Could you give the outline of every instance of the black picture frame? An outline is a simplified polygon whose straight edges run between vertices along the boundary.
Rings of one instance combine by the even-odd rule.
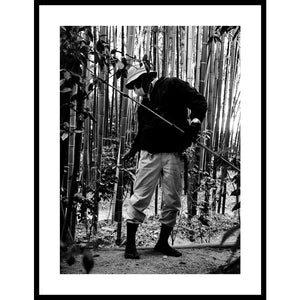
[[[266,1],[261,0],[251,1],[246,1],[240,4],[240,1],[233,0],[229,1],[202,1],[199,4],[194,1],[188,1],[183,5],[255,5],[261,7],[261,117],[261,200],[261,293],[258,295],[201,295],[201,298],[211,298],[215,297],[220,298],[240,299],[242,297],[249,299],[266,299],[266,233],[266,8]],[[54,296],[61,296],[73,298],[84,297],[97,297],[100,295],[40,295],[40,282],[39,245],[40,241],[39,237],[42,233],[39,228],[40,188],[40,167],[39,163],[40,155],[40,137],[41,133],[39,128],[40,120],[39,110],[40,106],[40,80],[39,59],[40,55],[39,48],[40,37],[39,22],[40,18],[39,9],[41,6],[56,5],[75,5],[70,1],[46,1],[34,1],[34,71],[35,75],[34,80],[34,122],[35,126],[34,133],[34,155],[35,159],[34,164],[34,230],[34,292],[35,298],[40,298]],[[95,1],[91,1],[82,1],[82,5],[100,5]],[[163,5],[162,3],[156,3],[153,2],[142,5]],[[113,3],[115,5],[125,5],[120,3],[119,4]],[[135,297],[140,295],[131,295]],[[135,5],[138,3],[131,3]],[[171,5],[167,3],[165,5]]]

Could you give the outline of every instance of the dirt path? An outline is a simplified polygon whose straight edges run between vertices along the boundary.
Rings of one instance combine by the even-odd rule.
[[[152,248],[137,248],[140,255],[140,260],[132,260],[124,258],[124,249],[120,248],[116,248],[96,250],[95,251],[91,250],[94,257],[94,267],[90,273],[93,274],[206,274],[211,272],[220,266],[225,264],[231,253],[230,248],[218,248],[212,245],[211,247],[207,246],[191,247],[175,247],[182,252],[182,256],[178,258],[165,256],[159,253],[154,252]],[[86,274],[82,262],[82,255],[80,254],[75,257],[75,263],[69,266],[64,259],[61,261],[60,268],[61,274]]]

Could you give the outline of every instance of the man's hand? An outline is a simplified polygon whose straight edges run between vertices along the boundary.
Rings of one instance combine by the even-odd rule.
[[[187,147],[189,147],[192,143],[196,141],[196,138],[201,126],[201,122],[197,119],[193,119],[191,123],[188,128],[187,128],[185,132],[186,140]]]

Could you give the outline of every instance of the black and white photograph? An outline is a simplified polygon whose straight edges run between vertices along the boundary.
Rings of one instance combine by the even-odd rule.
[[[140,297],[149,296],[199,296],[203,299],[220,298],[233,299],[299,300],[299,203],[297,189],[299,182],[299,108],[298,93],[300,64],[297,55],[300,46],[297,31],[299,20],[297,1],[261,0],[238,1],[232,0],[187,1],[173,4],[162,2],[76,1],[19,0],[2,2],[0,20],[2,31],[1,48],[1,219],[1,299],[36,299],[57,297],[82,299],[116,296]]]
[[[264,195],[261,185],[264,176],[261,164],[263,111],[265,100],[261,85],[264,78],[261,63],[263,20],[261,5],[243,6],[161,5],[81,5],[37,5],[35,17],[39,20],[38,42],[39,46],[40,190],[38,204],[39,294],[74,294],[210,294],[214,295],[231,294],[264,294]],[[82,282],[96,280],[97,276],[102,283],[89,288]],[[152,284],[145,286],[144,275],[150,276]],[[121,278],[116,287],[112,275]],[[212,287],[217,280],[223,281],[216,289]],[[175,18],[180,11],[186,18]],[[183,286],[188,279],[192,287]],[[129,283],[136,277],[134,287]],[[247,85],[251,77],[251,88]]]
[[[60,27],[61,50],[60,64],[61,152],[60,162],[61,194],[61,232],[62,252],[61,273],[138,273],[147,274],[240,273],[240,180],[241,96],[240,83],[240,26],[81,26],[73,27]],[[74,263],[82,259],[82,264]]]

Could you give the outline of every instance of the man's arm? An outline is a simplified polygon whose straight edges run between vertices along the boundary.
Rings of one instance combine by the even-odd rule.
[[[201,124],[205,117],[207,110],[207,103],[205,97],[198,92],[195,88],[191,87],[189,83],[178,79],[178,85],[180,86],[180,90],[181,96],[186,102],[187,107],[191,110],[190,116],[191,122],[190,126],[185,130],[186,140],[187,146],[190,146],[192,142],[194,142],[201,127]]]
[[[186,102],[187,107],[191,110],[191,112],[190,117],[192,121],[197,119],[202,123],[205,117],[207,110],[207,103],[205,97],[198,92],[195,88],[191,87],[189,83],[179,79],[177,79],[177,83],[179,87],[181,95],[181,96]]]

